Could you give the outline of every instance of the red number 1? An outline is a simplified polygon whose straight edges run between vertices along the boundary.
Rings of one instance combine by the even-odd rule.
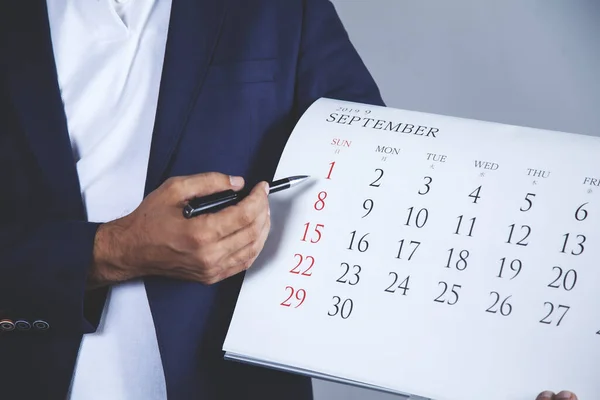
[[[327,176],[326,179],[331,179],[331,175],[335,164],[335,161],[329,164],[330,166],[330,168]]]

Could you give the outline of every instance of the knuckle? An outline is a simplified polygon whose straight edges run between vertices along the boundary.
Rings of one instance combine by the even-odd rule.
[[[249,208],[247,207],[241,207],[240,210],[239,220],[242,224],[246,225],[251,224],[254,218],[253,214]]]
[[[183,180],[181,177],[170,177],[165,181],[164,186],[167,191],[177,191],[181,188]]]
[[[221,281],[227,277],[227,276],[226,272],[222,270],[218,270],[217,272],[216,270],[212,278],[212,282],[215,283],[221,282]]]
[[[207,276],[211,276],[214,272],[212,268],[212,259],[208,254],[204,252],[201,252],[197,254],[197,261],[201,267],[202,267],[207,270]]]
[[[226,180],[226,175],[216,172],[208,172],[203,174],[203,180],[204,178],[206,184],[210,186],[215,188],[219,188],[228,186],[228,180]]]
[[[242,263],[246,268],[250,266],[258,256],[260,252],[261,248],[261,245],[257,242],[256,242],[249,246],[245,252],[244,257],[242,261]]]
[[[260,251],[260,245],[254,245],[250,247],[247,254],[248,258],[247,261],[252,262],[256,259]]]
[[[198,247],[202,247],[207,245],[213,242],[213,236],[211,232],[207,230],[196,230],[198,231],[193,231],[191,234],[194,242]]]
[[[254,243],[260,236],[260,229],[257,223],[253,223],[247,230],[247,236],[248,242],[250,242]]]
[[[204,283],[209,284],[213,284],[218,282],[219,280],[219,271],[215,268],[209,268],[205,273]]]
[[[264,239],[256,242],[255,245],[254,258],[258,257],[262,251],[264,247],[266,239],[266,238]]]
[[[250,268],[253,263],[254,260],[252,259],[246,259],[248,260],[244,260],[241,264],[243,270],[246,270]]]
[[[192,232],[190,235],[191,238],[193,243],[196,247],[201,246],[204,244],[206,239],[204,233],[200,232]]]

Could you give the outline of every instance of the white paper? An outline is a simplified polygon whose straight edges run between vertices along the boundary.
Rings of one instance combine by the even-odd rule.
[[[272,230],[262,254],[246,275],[224,347],[228,357],[311,375],[441,400],[533,400],[541,390],[572,390],[582,399],[593,399],[600,390],[600,319],[598,245],[600,218],[600,138],[526,128],[332,100],[320,99],[303,116],[286,145],[275,178],[310,174],[311,182],[270,196]],[[299,253],[304,260],[295,271],[304,272],[314,260],[309,276],[291,273],[300,261]],[[326,192],[323,209],[314,209],[320,192]],[[290,294],[294,290],[289,307],[280,305]],[[397,288],[409,277],[407,291]],[[340,312],[331,317],[338,299]],[[395,280],[395,292],[385,292]],[[461,215],[460,234],[454,234]],[[497,277],[504,257],[502,278]],[[401,259],[396,258],[403,239]],[[301,240],[308,222],[306,241]],[[348,249],[354,231],[353,250]],[[412,206],[410,225],[405,225]],[[466,236],[475,217],[471,236]],[[354,273],[360,267],[358,284]]]

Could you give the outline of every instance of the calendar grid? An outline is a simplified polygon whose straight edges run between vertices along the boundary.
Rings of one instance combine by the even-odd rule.
[[[535,398],[537,388],[561,383],[584,395],[599,389],[588,374],[600,367],[600,313],[593,297],[600,282],[600,270],[596,269],[599,209],[594,196],[600,180],[593,175],[596,168],[594,151],[600,150],[600,142],[584,137],[322,99],[303,117],[290,139],[276,173],[281,176],[307,173],[313,181],[304,188],[271,199],[276,235],[258,261],[259,266],[248,271],[224,349],[236,354],[273,363],[354,382],[441,400],[490,398],[496,400]],[[566,367],[573,357],[583,366],[577,369]],[[250,346],[248,335],[258,339],[259,349]],[[249,328],[258,319],[264,328]],[[495,397],[489,395],[489,387],[497,389]],[[475,385],[466,379],[476,375]]]

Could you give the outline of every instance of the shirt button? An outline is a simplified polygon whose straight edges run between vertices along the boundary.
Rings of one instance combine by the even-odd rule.
[[[43,331],[48,330],[50,326],[49,325],[46,321],[41,320],[37,320],[33,322],[33,325],[34,329],[41,331]]]
[[[15,329],[15,325],[12,320],[4,319],[2,320],[0,320],[0,331],[4,331],[7,332],[12,331]]]

